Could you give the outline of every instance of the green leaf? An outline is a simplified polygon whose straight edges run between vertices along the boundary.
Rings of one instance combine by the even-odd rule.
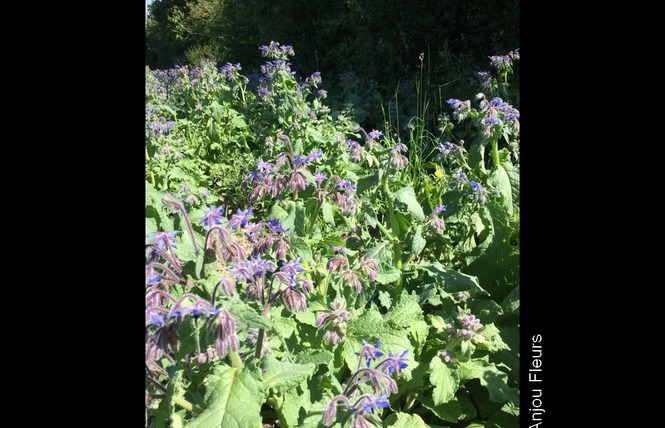
[[[247,124],[242,116],[236,116],[231,120],[231,124],[234,128],[239,129],[247,128]]]
[[[281,220],[279,221],[283,221],[289,216],[288,212],[283,209],[280,205],[274,204],[276,205],[273,205],[270,211],[270,216],[275,217],[275,218]]]
[[[423,320],[417,320],[412,325],[408,326],[410,335],[414,339],[416,346],[417,350],[420,352],[423,348],[426,342],[429,330],[429,325]]]
[[[520,191],[520,172],[519,167],[513,165],[513,164],[506,160],[501,162],[501,165],[505,170],[510,182],[512,196],[513,210],[515,212],[519,212],[520,205],[519,201]]]
[[[207,409],[185,426],[187,428],[262,428],[261,407],[264,400],[259,384],[254,378],[248,369],[235,368],[219,364],[212,369],[212,373],[208,375],[206,388],[207,404]]]
[[[179,395],[182,388],[182,380],[183,370],[175,366],[171,366],[166,369],[169,375],[169,381],[166,390],[166,394],[161,400],[157,409],[153,420],[151,423],[150,428],[161,428],[167,426],[166,421],[170,419],[175,410],[175,407],[173,403],[173,397]]]
[[[410,414],[399,412],[391,415],[387,418],[384,427],[405,428],[429,428],[429,424],[428,426],[419,415],[415,414]]]
[[[477,278],[445,267],[440,262],[428,263],[422,262],[418,267],[425,270],[436,282],[443,290],[449,293],[453,293],[475,289],[478,292],[483,295],[489,295],[479,284]]]
[[[394,194],[397,199],[398,200],[407,206],[408,211],[419,221],[425,221],[425,216],[423,210],[416,197],[413,187],[409,186],[405,186],[397,190]]]
[[[392,265],[392,245],[388,242],[380,242],[368,250],[366,254],[366,258],[371,259],[377,260],[385,265]]]
[[[460,361],[457,372],[461,380],[470,379],[479,379],[482,386],[486,387],[489,393],[489,400],[499,403],[509,402],[518,403],[519,401],[518,390],[507,385],[507,374],[497,368],[495,364],[484,360]]]
[[[263,317],[254,309],[236,295],[231,299],[230,299],[226,305],[228,311],[233,315],[237,322],[248,327],[257,328],[269,329],[273,327],[273,322],[270,318]]]
[[[436,315],[428,315],[430,322],[430,323],[438,332],[447,331],[447,324],[444,319],[443,317]]]
[[[502,301],[512,290],[517,285],[519,278],[519,248],[511,242],[511,230],[505,213],[502,208],[495,203],[488,203],[487,207],[491,217],[494,233],[490,242],[483,248],[475,248],[467,258],[468,266],[464,269],[465,273],[476,276],[482,287],[488,291],[497,302]]]
[[[157,222],[154,218],[150,218],[146,217],[145,222],[145,235],[148,236],[153,234],[158,231]]]
[[[374,188],[378,185],[379,179],[377,173],[372,174],[360,177],[357,182],[357,187],[356,192],[359,196],[364,192],[369,189]]]
[[[297,357],[297,361],[301,364],[306,364],[311,363],[317,365],[323,364],[327,364],[333,359],[334,355],[333,353],[327,350],[323,349],[307,349],[299,353]]]
[[[377,276],[376,281],[381,284],[389,284],[394,282],[398,280],[402,273],[402,271],[392,266],[388,268],[383,268],[377,271]]]
[[[434,357],[430,363],[430,381],[434,388],[432,393],[433,401],[435,406],[445,403],[453,399],[457,390],[459,387],[459,379],[455,376],[455,372],[450,369],[447,364],[442,361],[440,357]]]
[[[450,422],[455,422],[464,416],[463,408],[455,397],[448,402],[437,405],[435,405],[433,400],[427,396],[421,397],[421,403],[435,414],[440,419]]]
[[[492,414],[488,420],[485,427],[488,428],[511,428],[519,426],[519,417],[502,411],[500,411]],[[533,424],[529,426],[534,426]]]
[[[316,365],[311,363],[307,364],[298,364],[278,361],[273,355],[270,354],[265,357],[265,371],[262,383],[265,388],[273,388],[283,392],[302,384],[309,377],[313,374]]]
[[[415,226],[411,247],[411,252],[416,256],[420,254],[426,245],[426,241],[422,235],[423,226],[419,224]]]
[[[519,284],[510,292],[502,302],[501,306],[506,313],[515,313],[519,315],[520,299]]]
[[[390,308],[390,307],[392,303],[392,299],[391,294],[383,290],[378,292],[378,299],[381,305],[387,309]]]
[[[302,237],[291,235],[289,240],[291,247],[301,259],[301,261],[312,261],[312,251],[310,247]]]
[[[222,121],[222,118],[224,114],[224,110],[222,106],[217,101],[213,101],[210,105],[210,113],[213,119],[218,123]]]
[[[293,388],[284,394],[284,398],[280,410],[280,420],[285,427],[297,427],[301,425],[298,423],[301,407],[306,412],[310,410],[311,405],[310,390],[305,387],[302,388]],[[299,389],[303,390],[302,395],[298,391]]]
[[[490,179],[492,184],[499,190],[504,207],[509,215],[513,215],[513,203],[512,188],[510,180],[508,175],[504,167],[500,164],[492,174]]]
[[[325,200],[322,202],[321,209],[322,215],[325,222],[330,225],[333,226],[335,225],[333,205],[329,203],[329,202]]]
[[[503,350],[508,350],[510,349],[506,343],[502,339],[499,329],[492,323],[484,325],[481,333],[474,339],[478,348],[481,349],[487,350],[493,353]]]
[[[393,321],[396,326],[407,327],[416,321],[423,319],[422,308],[421,308],[418,302],[418,296],[414,294],[409,294],[403,293],[398,300],[394,301],[387,314],[385,314],[385,319],[388,321]]]

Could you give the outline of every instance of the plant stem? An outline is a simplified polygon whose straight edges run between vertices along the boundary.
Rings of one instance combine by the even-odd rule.
[[[255,356],[258,360],[261,358],[264,336],[265,336],[265,329],[260,328],[258,333],[256,349]],[[265,318],[269,318],[270,302],[264,304],[261,316]]]
[[[401,254],[401,247],[399,243],[399,225],[396,218],[392,199],[390,193],[387,179],[388,175],[385,173],[383,180],[383,189],[385,194],[388,211],[389,223],[392,233],[393,251],[394,265],[397,269],[401,269],[402,265]],[[401,295],[402,287],[402,280],[401,276],[396,280],[395,291],[397,296]]]
[[[199,414],[203,412],[203,410],[181,397],[173,396],[172,401],[182,407],[189,411]]]
[[[236,368],[242,368],[245,366],[244,365],[237,351],[229,350],[228,353],[230,359],[232,363],[232,366]]]
[[[498,168],[500,165],[500,161],[498,147],[498,142],[496,138],[491,139],[492,154],[492,158],[493,162],[494,170],[498,170]]]
[[[318,216],[319,211],[322,205],[323,200],[322,198],[319,200],[317,200],[317,204],[314,211],[312,216],[310,218],[310,223],[307,230],[306,235],[306,239],[308,239],[311,237],[311,233],[313,229],[316,219]]]

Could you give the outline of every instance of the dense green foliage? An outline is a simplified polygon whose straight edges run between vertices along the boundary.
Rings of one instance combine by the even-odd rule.
[[[298,47],[298,56],[292,59],[296,69],[306,75],[319,70],[327,80],[341,73],[351,71],[361,78],[375,81],[389,92],[400,78],[412,76],[421,53],[426,55],[429,74],[435,84],[445,84],[468,75],[474,66],[485,64],[487,57],[495,52],[506,52],[519,46],[519,0],[282,0],[260,1],[226,0],[153,0],[147,22],[147,64],[152,68],[164,69],[186,64],[197,66],[202,60],[213,59],[219,62],[241,63],[246,70],[254,70],[261,64],[255,54],[257,46],[276,40]]]
[[[492,57],[488,71],[473,76],[478,88],[473,99],[432,97],[425,89],[424,72],[413,83],[413,97],[400,92],[388,103],[381,129],[364,130],[355,119],[379,108],[358,78],[347,74],[337,96],[323,89],[321,74],[314,72],[303,79],[290,68],[293,47],[273,42],[260,48],[265,59],[258,76],[244,75],[240,64],[204,62],[198,66],[146,71],[146,427],[214,427],[257,428],[278,421],[280,427],[518,427],[519,410],[519,189],[519,112],[511,103],[520,93],[511,80],[519,51]]]

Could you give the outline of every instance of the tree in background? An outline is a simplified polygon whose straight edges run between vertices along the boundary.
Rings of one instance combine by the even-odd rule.
[[[485,64],[489,55],[514,49],[519,46],[519,0],[386,0],[379,2],[372,0],[282,0],[260,1],[232,0],[154,0],[149,10],[146,32],[146,62],[149,67],[164,69],[177,64],[198,65],[203,59],[214,59],[221,63],[241,63],[245,70],[257,69],[262,60],[256,47],[274,40],[294,46],[298,55],[293,58],[294,68],[305,75],[318,70],[330,79],[342,72],[353,71],[357,76],[376,81],[388,94],[399,79],[412,75],[420,65],[419,56],[424,53],[429,78],[440,84],[448,83],[467,73],[476,64]]]

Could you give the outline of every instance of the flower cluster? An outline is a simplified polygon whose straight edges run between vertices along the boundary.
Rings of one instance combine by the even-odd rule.
[[[324,334],[323,339],[330,345],[334,345],[340,342],[344,336],[346,331],[346,324],[350,319],[352,315],[351,312],[345,309],[345,301],[336,298],[330,305],[333,310],[331,311],[322,311],[316,318],[316,325],[317,329],[321,329],[326,328],[327,330]]]
[[[457,319],[458,323],[458,327],[451,323],[447,323],[448,333],[450,337],[461,337],[465,339],[470,339],[476,337],[478,331],[485,326],[474,315],[465,313],[466,312],[460,310]]]
[[[362,290],[362,285],[359,277],[353,269],[359,270],[370,280],[376,280],[379,267],[378,263],[374,260],[362,256],[352,265],[348,257],[348,251],[344,248],[331,245],[329,247],[338,253],[329,260],[327,264],[329,274],[339,273],[341,278],[347,286],[353,287],[354,291],[359,294]]]
[[[363,346],[359,354],[359,361],[356,370],[352,375],[342,394],[335,396],[325,408],[323,416],[323,425],[330,426],[335,422],[339,408],[345,411],[344,419],[351,418],[353,423],[353,427],[360,427],[381,426],[381,422],[374,412],[383,408],[390,407],[389,396],[398,391],[397,385],[391,374],[398,376],[408,365],[407,360],[408,349],[399,354],[393,355],[390,351],[387,356],[379,349],[381,344],[379,338],[374,345],[362,340]],[[361,393],[361,384],[365,384],[371,386],[371,392]],[[385,358],[371,367],[372,362],[376,362],[381,357]]]
[[[442,233],[445,229],[445,225],[443,219],[439,216],[447,209],[447,205],[442,205],[440,204],[432,210],[428,220],[428,224],[434,229],[436,233]]]

